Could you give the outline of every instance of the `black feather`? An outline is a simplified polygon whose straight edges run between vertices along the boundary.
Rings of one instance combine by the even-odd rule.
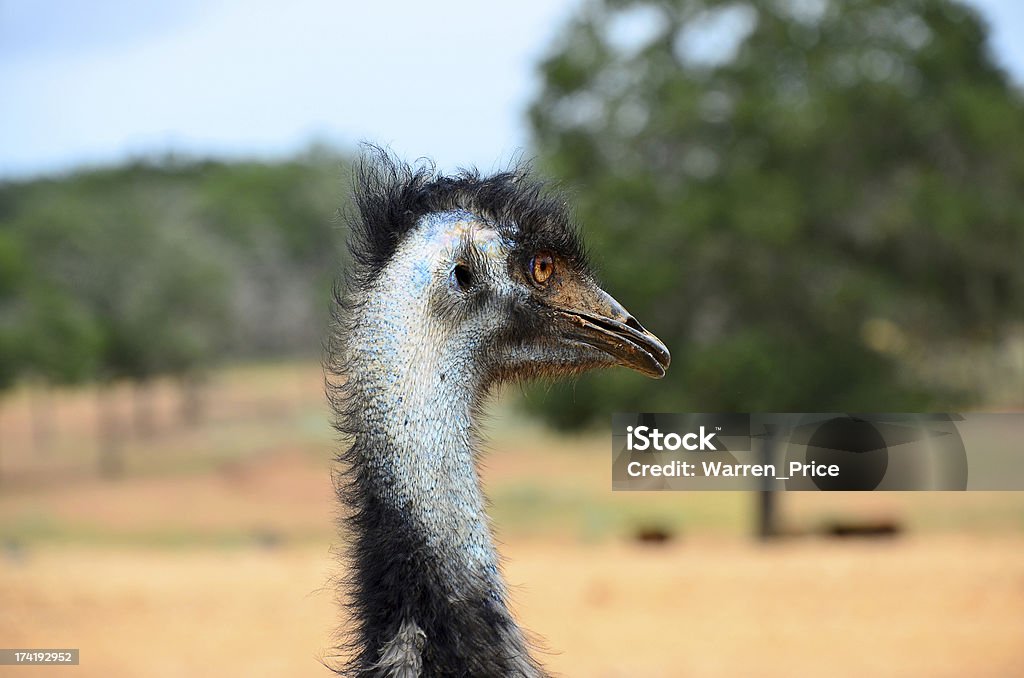
[[[548,184],[534,177],[528,164],[520,163],[505,171],[484,178],[475,170],[469,169],[450,176],[439,174],[432,163],[425,162],[415,167],[402,162],[379,147],[367,146],[355,172],[354,200],[358,213],[348,219],[350,231],[349,250],[354,268],[348,284],[364,286],[372,282],[393,255],[404,237],[428,214],[459,209],[468,211],[495,227],[525,256],[542,249],[552,250],[579,271],[588,268],[587,259],[578,227],[572,221],[565,197]]]

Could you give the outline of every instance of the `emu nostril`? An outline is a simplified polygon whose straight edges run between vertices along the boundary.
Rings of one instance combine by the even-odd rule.
[[[625,325],[640,332],[646,332],[645,328],[636,320],[633,316],[629,315],[624,322]]]

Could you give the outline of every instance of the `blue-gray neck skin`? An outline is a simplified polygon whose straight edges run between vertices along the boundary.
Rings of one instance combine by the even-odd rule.
[[[451,250],[465,237],[492,243],[497,259],[502,247],[494,232],[465,212],[429,216],[398,250],[389,263],[353,306],[345,359],[347,408],[342,426],[353,434],[355,443],[344,458],[350,469],[344,497],[354,511],[349,523],[354,541],[352,611],[360,628],[360,655],[354,672],[358,675],[425,675],[534,676],[541,673],[529,657],[523,636],[509,613],[474,462],[477,445],[473,420],[487,388],[475,363],[486,328],[446,322],[433,290],[450,265]]]

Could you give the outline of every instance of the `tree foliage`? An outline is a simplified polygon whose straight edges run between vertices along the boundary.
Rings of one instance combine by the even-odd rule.
[[[55,383],[125,378],[143,381],[164,374],[186,376],[220,360],[271,355],[317,354],[328,319],[328,293],[339,262],[341,233],[336,219],[350,163],[327,149],[313,148],[301,156],[277,163],[192,161],[169,157],[110,168],[81,170],[62,177],[0,184],[0,383],[9,383],[20,374]]]
[[[971,9],[949,0],[704,0],[595,0],[585,5],[541,66],[544,87],[529,111],[536,146],[547,169],[575,188],[579,215],[610,289],[670,346],[674,362],[663,387],[626,374],[587,378],[542,405],[560,423],[577,423],[609,408],[666,410],[882,411],[963,405],[973,394],[945,389],[923,379],[930,347],[994,341],[1024,307],[1024,105],[1003,71],[992,62],[985,25]]]
[[[18,335],[17,316],[17,299],[25,288],[26,272],[22,259],[21,249],[18,241],[11,235],[0,231],[0,394],[14,383],[23,368],[24,359]]]

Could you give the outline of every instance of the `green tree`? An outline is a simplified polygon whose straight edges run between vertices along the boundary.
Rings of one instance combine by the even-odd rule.
[[[985,26],[973,10],[951,0],[704,0],[594,0],[583,7],[540,68],[544,87],[529,111],[536,146],[546,169],[573,187],[591,248],[611,290],[670,346],[674,361],[663,386],[654,387],[625,372],[585,379],[538,407],[562,424],[575,424],[607,409],[754,410],[905,410],[963,405],[975,393],[945,389],[923,378],[930,347],[994,341],[1024,305],[1024,103],[990,55]]]
[[[21,345],[18,335],[17,304],[18,295],[23,290],[27,273],[23,261],[20,244],[12,233],[0,232],[0,398],[14,383],[19,373],[23,368]]]
[[[17,304],[19,295],[24,289],[28,271],[24,265],[21,245],[12,232],[0,231],[0,462],[4,447],[2,417],[7,392],[15,383],[24,366],[22,347],[18,333],[19,329]]]

